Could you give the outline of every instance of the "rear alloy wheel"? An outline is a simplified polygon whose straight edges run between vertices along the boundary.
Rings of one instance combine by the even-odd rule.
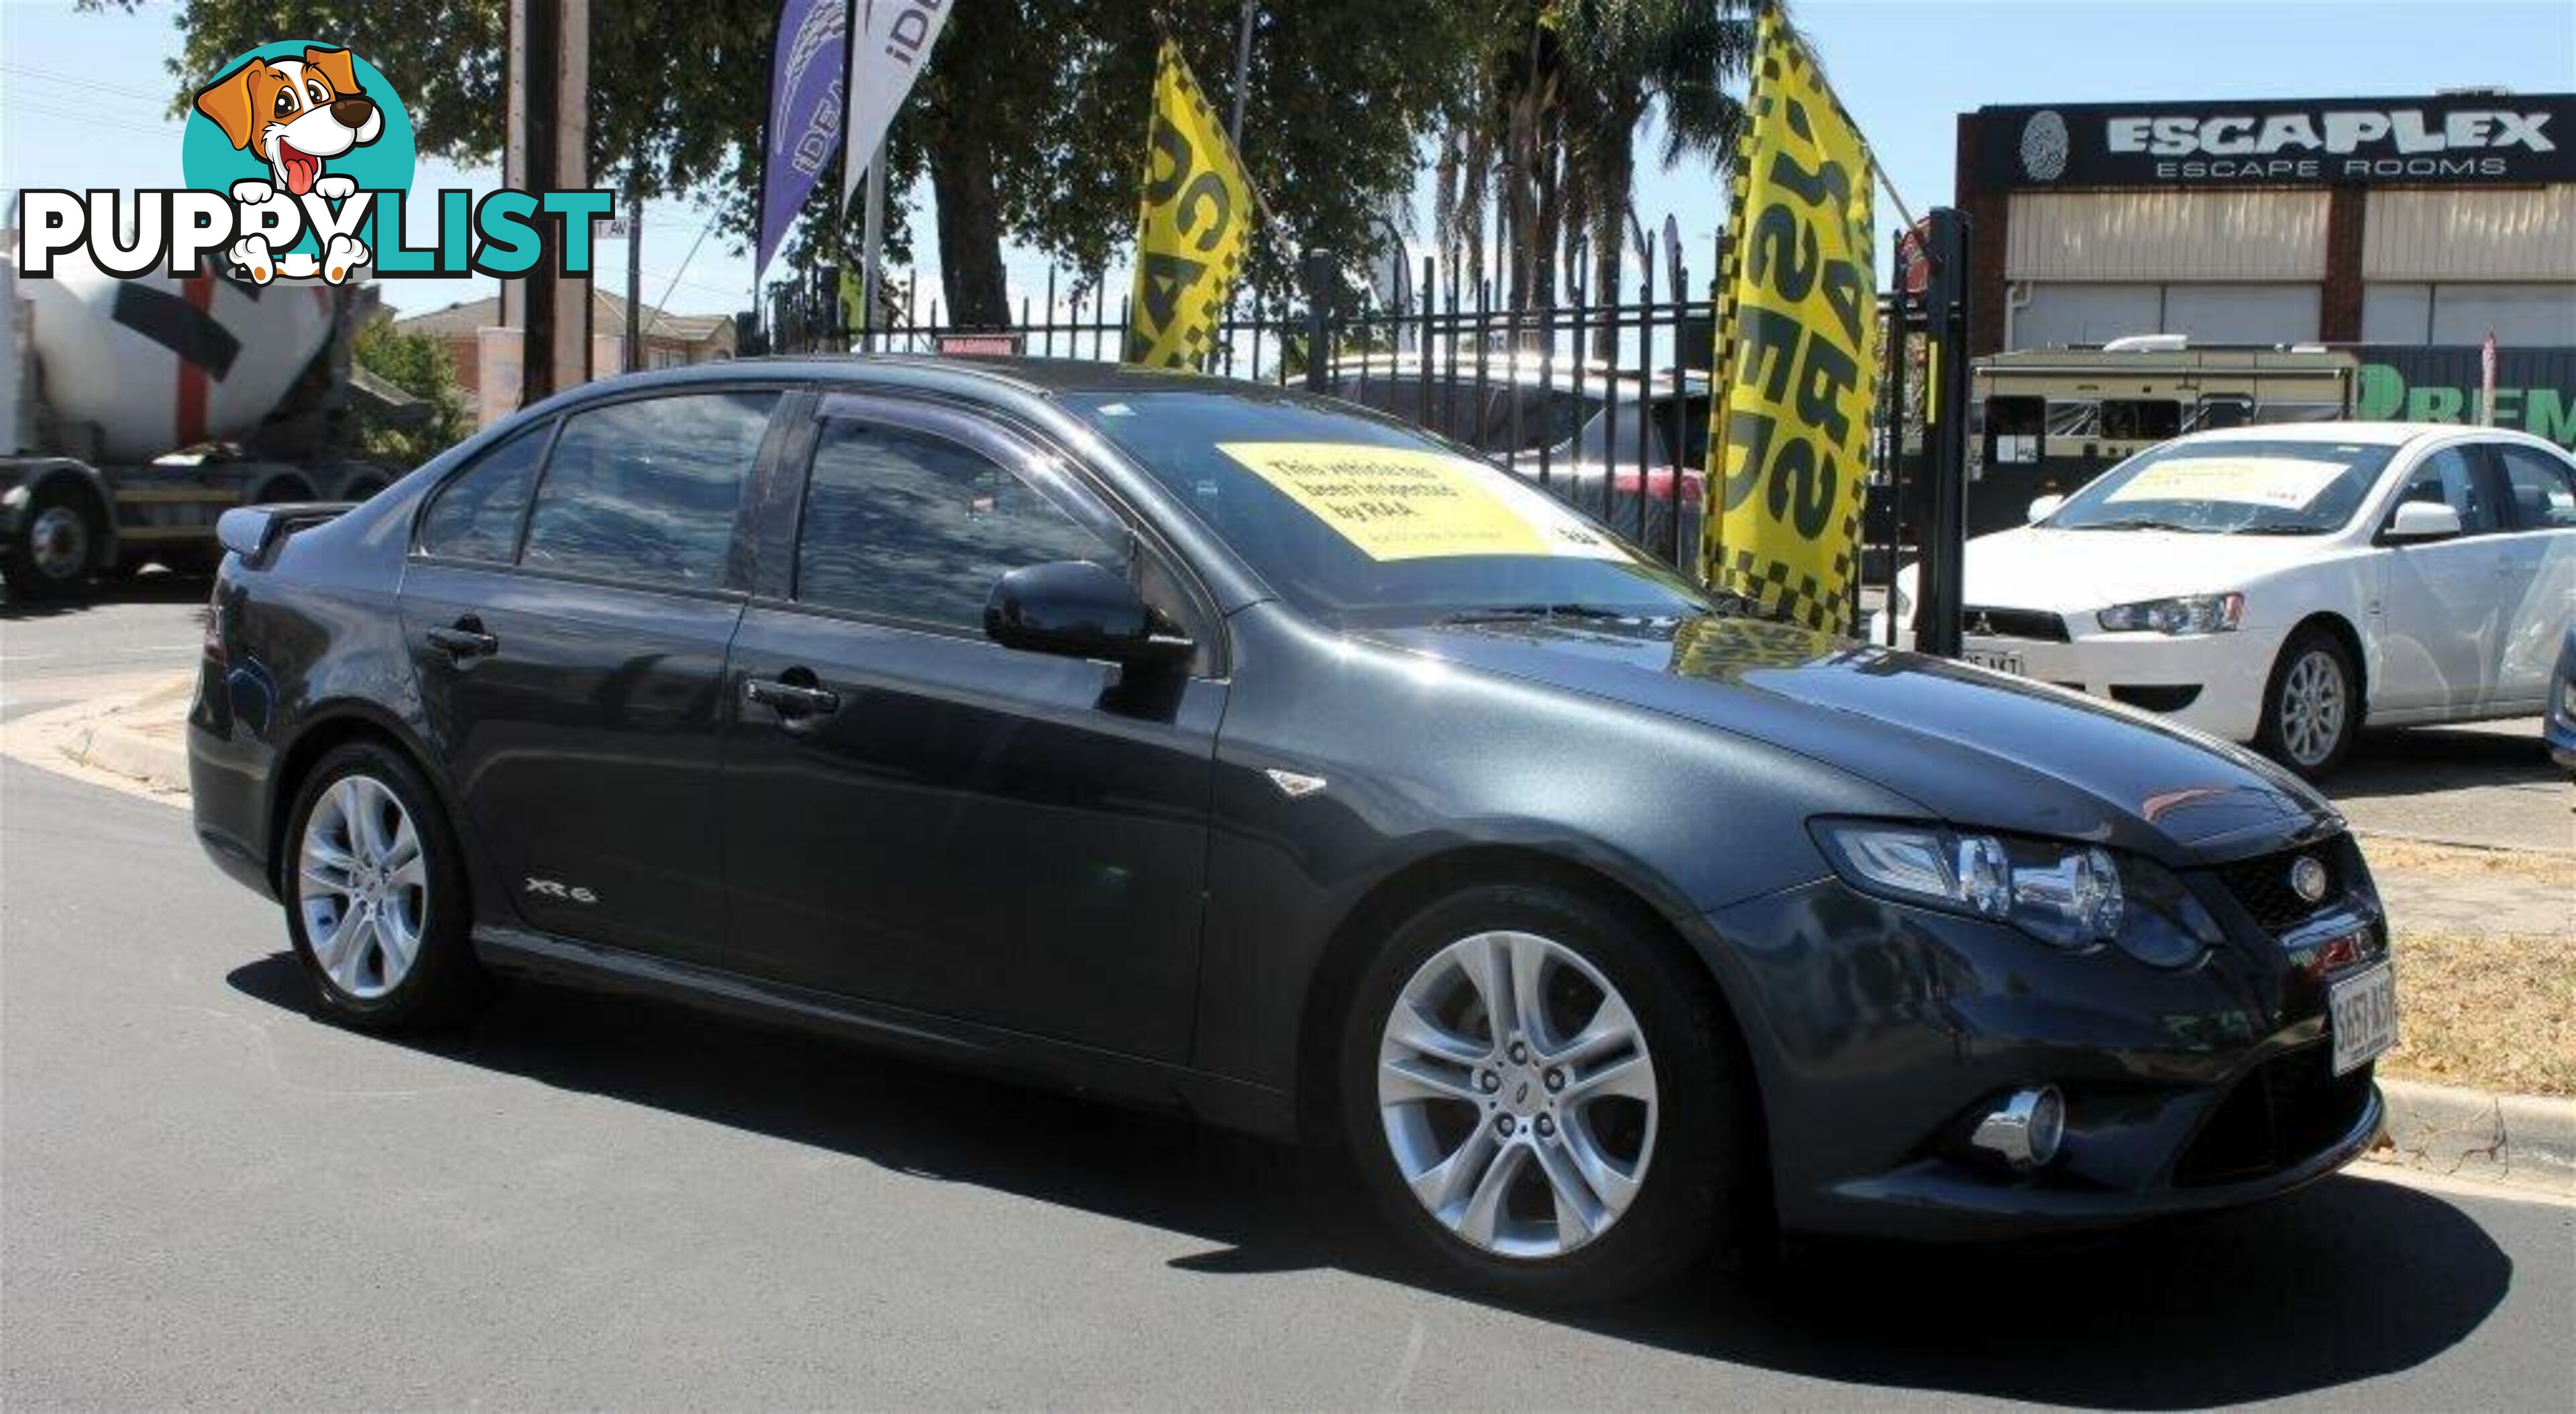
[[[434,797],[409,763],[381,744],[353,743],[327,755],[308,780],[294,817],[285,892],[291,939],[314,982],[324,1012],[371,1029],[433,1024],[459,1016],[479,993],[481,976],[470,951],[465,884]]]
[[[2358,730],[2361,705],[2349,652],[2335,634],[2311,627],[2295,635],[2285,647],[2268,684],[2260,740],[2266,752],[2307,778],[2321,778],[2333,770],[2347,753]]]
[[[337,779],[309,813],[299,849],[297,903],[317,967],[344,993],[361,1001],[382,998],[402,983],[420,951],[428,905],[427,866],[419,830],[392,790],[373,777],[353,772]]]
[[[1374,1197],[1397,1229],[1451,1281],[1505,1297],[1548,1303],[1601,1301],[1656,1282],[1702,1253],[1730,1203],[1755,1136],[1724,1019],[1705,976],[1618,912],[1557,889],[1495,886],[1473,890],[1430,908],[1400,929],[1364,978],[1345,1044],[1343,1095],[1347,1133]]]

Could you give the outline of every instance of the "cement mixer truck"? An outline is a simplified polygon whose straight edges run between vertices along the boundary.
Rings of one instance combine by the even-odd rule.
[[[352,404],[369,398],[397,419],[427,409],[384,383],[351,373],[353,332],[376,304],[373,290],[278,282],[259,287],[210,273],[191,278],[112,279],[92,266],[58,259],[52,279],[21,279],[11,259],[0,255],[0,342],[10,361],[0,385],[0,571],[13,598],[61,597],[154,562],[185,573],[209,570],[221,559],[213,528],[224,509],[256,503],[364,499],[398,472],[360,459],[350,444]]]

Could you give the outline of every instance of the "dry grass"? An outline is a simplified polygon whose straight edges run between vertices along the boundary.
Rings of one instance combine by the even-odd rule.
[[[2484,935],[2399,931],[2392,946],[2398,977],[2400,1041],[2379,1063],[2383,1074],[2428,1082],[2522,1094],[2576,1096],[2576,944],[2560,936]]]
[[[2576,854],[2518,850],[2488,849],[2423,842],[2365,834],[2358,839],[2372,872],[2407,871],[2471,878],[2485,877],[2576,892]]]

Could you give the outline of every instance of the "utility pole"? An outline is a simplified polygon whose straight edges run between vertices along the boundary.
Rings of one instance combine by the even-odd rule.
[[[640,253],[643,210],[640,173],[631,182],[627,248],[625,341],[624,372],[641,371],[646,365],[642,340],[641,271]]]
[[[1242,131],[1246,110],[1249,67],[1258,0],[1243,0],[1240,13],[1237,45],[1232,81],[1232,97],[1229,127],[1229,140],[1240,159],[1242,148]]]
[[[879,296],[881,273],[886,144],[881,142],[871,159],[865,182],[865,203],[863,221],[863,259],[861,299],[864,349],[872,353],[879,348]]]
[[[589,0],[510,0],[504,184],[526,192],[587,189],[587,140]],[[590,377],[592,307],[590,278],[558,273],[541,260],[526,278],[502,282],[502,324],[520,330],[520,406],[527,406]]]

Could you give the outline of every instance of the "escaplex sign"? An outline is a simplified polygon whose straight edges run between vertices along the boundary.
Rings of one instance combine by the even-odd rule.
[[[241,54],[196,89],[182,141],[183,187],[130,192],[29,189],[21,193],[18,266],[27,278],[51,278],[59,263],[86,263],[115,278],[195,276],[209,262],[250,285],[313,277],[335,286],[356,278],[523,277],[543,264],[567,274],[591,270],[593,222],[610,217],[615,194],[602,190],[544,192],[441,190],[433,230],[416,231],[405,209],[414,169],[413,128],[397,94],[376,67],[343,47],[287,40]]]
[[[1987,185],[2006,187],[2090,187],[2263,182],[2294,184],[2449,183],[2549,183],[2576,179],[2576,96],[2480,94],[2433,98],[1981,109],[1974,117],[1978,163]]]

